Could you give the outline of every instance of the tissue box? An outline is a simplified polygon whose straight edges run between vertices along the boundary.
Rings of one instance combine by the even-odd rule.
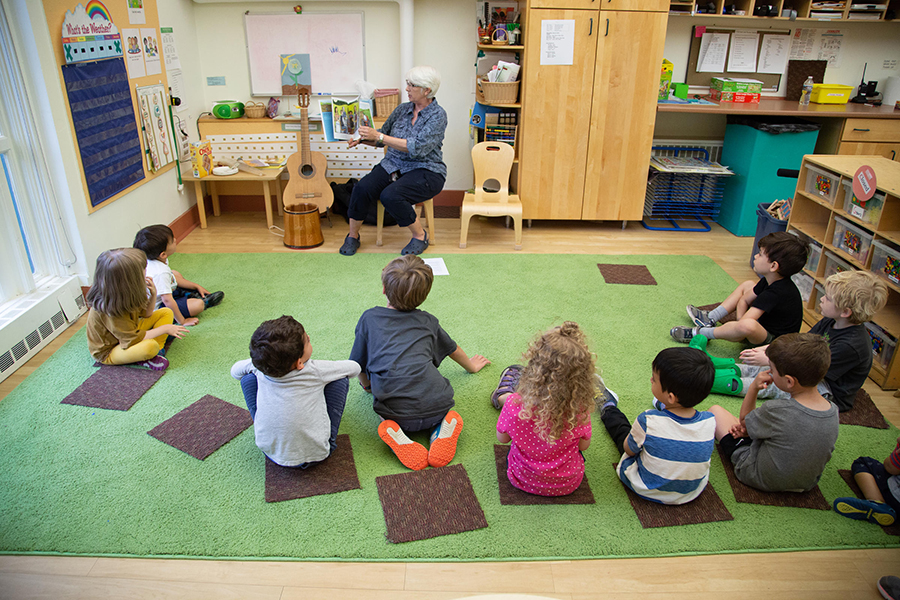
[[[190,151],[193,174],[194,178],[200,178],[208,176],[212,173],[212,164],[211,143],[208,141],[201,141],[203,142],[192,143]]]
[[[667,100],[669,93],[669,89],[672,80],[674,65],[669,61],[663,58],[659,88],[658,100]]]
[[[711,90],[717,90],[723,92],[755,93],[757,94],[761,93],[762,82],[758,80],[748,79],[712,77],[710,86]]]

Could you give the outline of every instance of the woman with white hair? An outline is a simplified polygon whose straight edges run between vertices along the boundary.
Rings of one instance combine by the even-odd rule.
[[[416,213],[414,205],[432,198],[442,190],[445,182],[447,170],[442,158],[442,145],[447,123],[447,114],[435,99],[440,83],[440,76],[436,69],[428,66],[416,66],[406,74],[406,90],[410,101],[399,105],[391,114],[380,130],[365,126],[359,129],[360,139],[348,142],[351,149],[361,143],[377,147],[386,147],[385,158],[354,186],[348,209],[350,229],[339,252],[344,255],[354,255],[360,246],[359,232],[371,206],[380,201],[399,225],[410,229],[412,238],[400,254],[421,254],[429,245],[427,234]]]

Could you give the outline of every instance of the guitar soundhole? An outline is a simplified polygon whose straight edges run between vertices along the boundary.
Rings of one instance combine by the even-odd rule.
[[[305,164],[300,167],[298,171],[301,176],[305,178],[311,178],[315,173],[315,167],[310,164]]]

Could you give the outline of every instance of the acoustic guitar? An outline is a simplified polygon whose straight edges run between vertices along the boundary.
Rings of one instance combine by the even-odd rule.
[[[289,181],[283,192],[283,201],[286,209],[299,204],[306,203],[315,204],[321,213],[331,206],[334,200],[332,188],[326,178],[327,161],[324,154],[310,151],[308,116],[308,109],[310,97],[308,92],[301,92],[298,96],[298,103],[301,108],[301,150],[291,155],[287,162],[287,170],[289,174]]]

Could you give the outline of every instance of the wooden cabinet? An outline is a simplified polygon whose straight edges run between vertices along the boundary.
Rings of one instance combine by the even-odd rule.
[[[825,280],[836,265],[843,263],[840,268],[871,269],[886,279],[890,291],[887,306],[872,318],[877,334],[883,336],[883,352],[891,351],[890,359],[883,353],[884,363],[876,357],[869,376],[884,389],[896,389],[900,384],[900,353],[893,352],[900,337],[900,277],[890,278],[900,270],[900,164],[878,156],[809,155],[805,157],[800,172],[788,229],[800,232],[815,242],[820,249],[820,257],[814,270],[804,269],[804,273],[815,280],[815,286],[804,307],[804,319],[810,326],[822,318],[818,310]],[[845,181],[851,181],[858,168],[863,165],[870,165],[876,174],[876,194],[881,198],[863,212],[850,205],[851,212],[845,211]],[[878,259],[878,255],[890,257],[881,247],[896,253],[896,263]],[[870,248],[862,255],[852,250]],[[880,213],[870,212],[880,208]]]
[[[851,119],[845,119],[837,154],[846,155],[879,155],[895,161],[900,161],[900,121],[888,121],[881,119]]]
[[[520,195],[525,219],[549,219],[637,220],[642,216],[647,173],[655,121],[659,73],[664,45],[667,13],[606,9],[620,1],[627,7],[634,0],[602,0],[603,10],[555,10],[530,7],[527,13],[525,72],[523,80],[522,139],[520,151]],[[541,22],[547,20],[572,20],[576,23],[573,65],[541,65]]]
[[[597,0],[600,10],[653,12],[667,12],[669,9],[670,0]]]

